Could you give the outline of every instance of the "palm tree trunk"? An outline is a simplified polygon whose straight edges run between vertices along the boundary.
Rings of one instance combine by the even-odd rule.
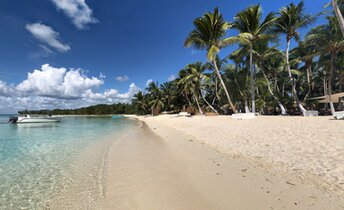
[[[343,35],[344,38],[344,20],[343,15],[342,15],[337,3],[337,0],[331,0],[333,9],[336,15],[341,31]]]
[[[324,96],[326,96],[328,94],[327,87],[326,77],[324,77],[323,80],[323,88]],[[326,103],[324,103],[324,109],[327,110],[328,104]]]
[[[237,111],[229,95],[228,91],[222,78],[220,72],[216,63],[216,60],[214,60],[213,63],[215,70],[216,73],[221,83],[221,86],[222,84],[224,90],[230,106],[233,112],[236,113],[237,113]]]
[[[330,105],[331,114],[333,114],[335,111],[334,105],[332,99],[331,94],[332,96],[332,86],[333,74],[335,70],[335,63],[336,57],[336,53],[331,53],[331,62],[330,66],[331,65],[330,69],[328,85],[328,93]]]
[[[213,104],[214,106],[216,99],[219,99],[218,92],[218,82],[216,78],[215,79],[215,94],[214,98],[212,102],[212,106]]]
[[[251,96],[252,113],[255,113],[255,94],[254,73],[252,65],[253,65],[253,47],[251,44],[250,49],[250,72],[251,88]]]
[[[263,75],[267,83],[267,86],[269,91],[272,96],[277,102],[280,108],[282,116],[283,115],[287,115],[286,109],[285,108],[278,98],[273,92],[271,88],[270,83],[265,73],[263,68],[261,68]]]
[[[218,114],[217,110],[215,109],[214,108],[206,99],[202,93],[201,89],[200,91],[200,94],[202,98],[205,102],[214,112]]]
[[[306,111],[306,110],[302,105],[299,100],[297,93],[296,87],[296,83],[294,77],[292,75],[290,67],[289,58],[290,38],[289,40],[288,38],[287,42],[287,46],[285,54],[286,56],[286,64],[289,76],[290,81],[291,79],[292,87],[292,91],[293,97],[299,108],[303,114],[304,116]]]
[[[342,92],[343,80],[343,73],[341,72],[339,72],[339,92]],[[343,110],[343,105],[342,98],[339,98],[339,103],[338,108],[339,110]]]
[[[189,106],[191,106],[191,102],[187,94],[185,94],[185,98],[187,99]]]
[[[151,115],[154,116],[154,106],[152,106],[151,109]]]
[[[198,97],[194,96],[196,95],[194,93],[193,96],[194,98],[200,113],[200,114],[204,115],[204,114],[200,106],[198,101]]]
[[[303,100],[305,101],[308,97],[309,96],[311,95],[312,89],[312,80],[313,82],[312,75],[312,62],[306,61],[305,64],[306,62],[307,78],[308,90]]]
[[[214,105],[216,101],[216,97],[217,98],[215,95],[212,101],[212,105]]]
[[[245,113],[250,113],[250,110],[248,104],[248,99],[245,98],[244,104],[245,108]]]

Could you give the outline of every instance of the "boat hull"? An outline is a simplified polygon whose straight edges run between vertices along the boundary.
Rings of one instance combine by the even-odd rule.
[[[20,117],[16,123],[18,124],[31,123],[45,123],[60,122],[60,118],[26,118],[20,119]]]

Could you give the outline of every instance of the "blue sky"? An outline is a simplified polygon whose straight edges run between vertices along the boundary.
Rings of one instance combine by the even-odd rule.
[[[191,0],[187,1],[177,0],[172,1],[160,0],[99,1],[95,0],[32,0],[28,1],[10,0],[0,0],[0,98],[0,112],[16,111],[24,106],[36,108],[71,108],[101,102],[109,103],[113,102],[128,101],[134,92],[145,87],[147,80],[152,79],[161,83],[167,80],[187,64],[200,60],[204,60],[204,52],[183,48],[183,42],[187,35],[192,29],[192,22],[196,18],[218,6],[227,21],[231,21],[236,13],[250,5],[260,3],[263,7],[265,14],[271,11],[277,11],[281,7],[292,2],[299,2],[288,0],[266,0],[262,1],[252,0],[231,1],[215,0],[211,1]],[[321,11],[327,0],[305,0],[305,5],[308,13],[315,14]],[[60,81],[56,81],[54,72],[62,68]],[[71,80],[68,84],[61,84],[65,81],[67,73]],[[50,89],[45,89],[43,80],[50,85]],[[15,107],[4,104],[8,102],[16,103]],[[222,55],[228,54],[231,49],[222,51]],[[20,94],[14,93],[20,85]],[[105,96],[112,97],[113,100],[105,100]],[[324,18],[319,18],[318,23],[322,22]],[[59,88],[54,88],[54,81]],[[42,67],[46,63],[44,73]],[[13,94],[18,98],[15,102]],[[36,103],[30,104],[30,99]],[[27,76],[31,72],[31,79]],[[74,77],[76,82],[72,85]]]

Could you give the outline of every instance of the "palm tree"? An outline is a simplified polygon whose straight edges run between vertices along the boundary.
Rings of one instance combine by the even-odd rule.
[[[168,81],[170,82],[166,82],[160,85],[160,89],[162,93],[161,94],[163,95],[164,103],[165,104],[167,109],[171,109],[174,108],[174,104],[172,103],[176,96],[175,91],[176,93],[176,88],[174,82],[175,81]]]
[[[136,110],[140,113],[143,112],[141,113],[146,113],[147,111],[148,106],[146,96],[142,93],[144,92],[140,91],[134,95],[132,100],[132,104],[135,106]]]
[[[307,37],[308,40],[312,40],[316,42],[320,49],[323,54],[329,54],[331,58],[330,61],[330,68],[328,82],[328,94],[330,103],[331,113],[334,113],[335,111],[333,103],[331,99],[333,82],[333,76],[336,69],[336,63],[337,57],[340,52],[344,52],[344,40],[341,33],[338,22],[336,21],[334,17],[328,17],[328,24],[326,25],[319,26],[311,30],[310,34]]]
[[[214,105],[217,100],[218,104],[222,103],[221,102],[221,97],[223,90],[223,86],[221,85],[218,77],[215,70],[215,66],[211,63],[208,63],[210,69],[214,71],[207,77],[210,77],[210,81],[212,81],[212,83],[209,83],[209,88],[213,88],[206,91],[212,95],[213,99],[211,104]],[[224,69],[227,64],[228,60],[227,58],[222,59],[217,55],[215,59],[216,65],[220,72],[224,72]],[[226,82],[225,85],[226,87],[229,86]]]
[[[276,66],[273,65],[276,64],[276,59],[284,60],[283,59],[283,54],[275,47],[269,47],[268,45],[268,41],[264,40],[262,40],[255,45],[254,53],[254,57],[256,57],[259,61],[258,65],[265,80],[268,91],[277,103],[279,105],[282,116],[287,114],[286,109],[277,95],[271,86],[269,78],[266,72],[272,72]],[[277,85],[277,79],[275,75],[275,88]],[[280,68],[280,63],[279,63],[277,67],[277,68]]]
[[[305,115],[306,110],[300,102],[296,88],[296,82],[291,70],[290,66],[289,53],[290,43],[293,38],[297,41],[300,39],[300,35],[298,29],[306,27],[314,21],[314,17],[304,14],[304,2],[302,1],[297,5],[291,3],[287,6],[281,8],[278,19],[277,19],[274,30],[275,32],[285,34],[286,38],[287,45],[285,53],[287,71],[288,69],[289,78],[292,84],[292,93],[295,101],[303,114]]]
[[[248,96],[249,96],[247,88],[248,80],[248,68],[245,66],[240,66],[240,64],[235,64],[237,65],[227,65],[225,68],[224,73],[228,86],[236,90],[233,94],[234,98],[238,101],[242,101],[243,103],[243,109],[244,107],[246,113],[250,112],[248,106]]]
[[[331,2],[333,9],[338,21],[338,23],[340,27],[343,37],[344,37],[344,19],[339,6],[338,5],[338,1],[340,0],[331,0]]]
[[[298,62],[303,62],[306,70],[307,82],[308,90],[304,99],[304,100],[308,99],[306,98],[311,95],[314,88],[313,75],[312,68],[313,60],[315,56],[319,55],[319,51],[317,49],[317,45],[315,42],[305,41],[300,41],[297,47],[291,50],[291,57],[294,57],[294,61]]]
[[[209,78],[207,74],[204,74],[205,70],[209,69],[209,65],[203,63],[199,61],[192,64],[187,65],[186,67],[180,75],[183,77],[179,79],[179,83],[188,94],[192,95],[198,107],[200,113],[203,114],[203,112],[200,106],[199,99],[200,95],[201,96],[203,100],[214,112],[218,113],[213,107],[206,99],[203,93],[206,85],[210,78]]]
[[[260,5],[256,5],[248,8],[240,12],[235,16],[235,20],[232,27],[238,29],[240,33],[238,37],[232,37],[232,42],[239,41],[244,45],[249,45],[249,54],[250,64],[249,68],[251,84],[251,88],[252,112],[255,113],[255,88],[254,75],[255,73],[253,69],[253,48],[254,44],[258,41],[271,39],[272,37],[271,35],[266,33],[275,21],[276,19],[273,13],[268,14],[262,22],[262,9]]]
[[[146,89],[148,91],[149,103],[150,107],[151,105],[151,114],[154,115],[157,113],[159,113],[164,106],[163,97],[161,92],[159,88],[157,83],[151,82]]]
[[[182,93],[183,92],[186,94],[191,96],[195,102],[199,111],[199,113],[203,115],[204,114],[200,106],[199,101],[199,94],[198,94],[200,87],[200,80],[198,73],[195,68],[192,68],[189,64],[185,69],[181,70],[182,71],[178,74],[181,76],[179,81],[178,83],[182,89]]]
[[[244,45],[240,44],[238,49],[233,52],[229,55],[229,58],[234,61],[235,65],[235,68],[231,70],[232,66],[227,66],[226,73],[227,78],[231,81],[228,85],[232,83],[236,85],[232,88],[238,90],[240,96],[244,102],[245,113],[249,113],[250,111],[248,103],[248,96],[249,98],[248,88],[250,81],[248,78],[250,76],[249,65],[249,57],[249,45]],[[238,37],[232,37],[235,39]]]
[[[228,45],[227,40],[222,38],[225,36],[226,32],[231,26],[228,22],[224,21],[222,14],[219,13],[218,8],[215,8],[213,13],[209,12],[205,14],[201,17],[194,20],[194,25],[195,29],[190,32],[187,38],[184,43],[184,47],[193,47],[197,49],[207,49],[207,61],[211,62],[224,90],[230,106],[233,112],[237,112],[236,108],[232,102],[231,98],[223,80],[219,69],[216,63],[216,57],[220,51],[220,49]]]

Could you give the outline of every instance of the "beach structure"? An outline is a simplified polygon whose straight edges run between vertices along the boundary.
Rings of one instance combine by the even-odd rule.
[[[337,106],[343,108],[344,106],[344,92],[340,92],[342,93],[336,93],[336,94],[320,96],[320,97],[311,98],[311,100],[319,100],[319,103],[329,104],[333,103],[339,105]],[[332,113],[335,119],[344,119],[344,111],[337,111],[339,112],[334,112]]]
[[[310,98],[310,100],[319,100],[319,103],[328,103],[332,102],[334,103],[343,104],[344,102],[344,92],[340,92],[342,93],[338,93],[330,95],[326,95],[318,97]]]

